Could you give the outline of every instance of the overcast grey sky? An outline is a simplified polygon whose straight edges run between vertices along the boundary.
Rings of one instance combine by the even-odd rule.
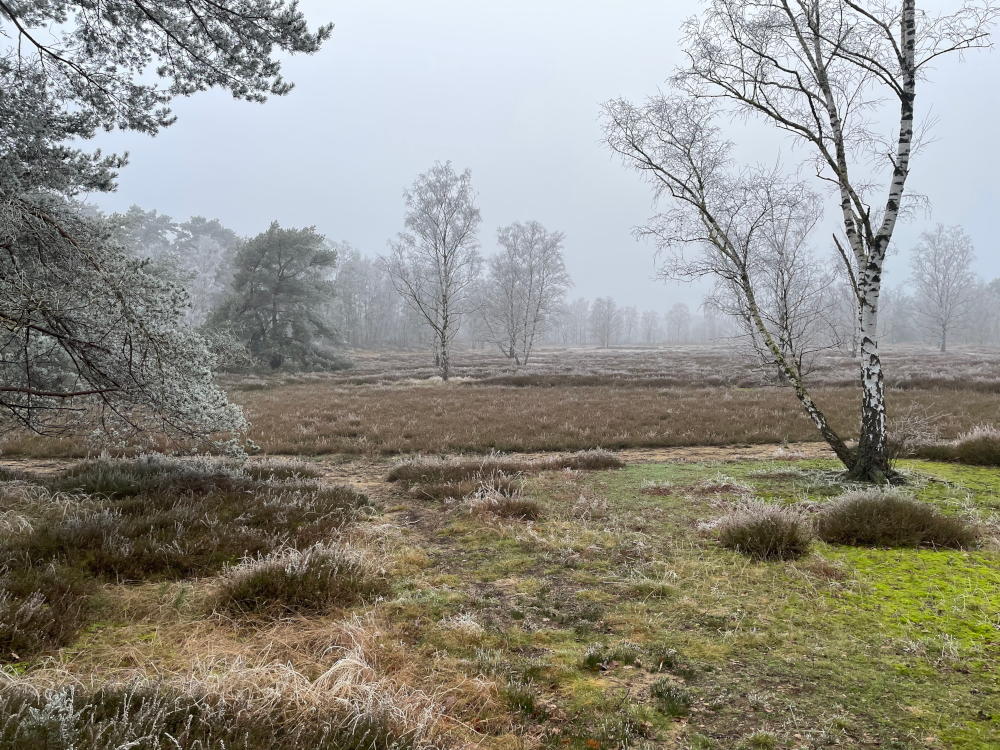
[[[332,240],[345,240],[368,254],[384,252],[386,240],[402,229],[402,190],[437,159],[471,169],[483,218],[482,245],[490,253],[498,225],[533,219],[566,234],[567,265],[577,285],[573,296],[614,296],[618,302],[663,311],[679,299],[697,306],[701,291],[654,282],[653,248],[632,238],[631,230],[651,213],[650,191],[600,145],[599,104],[618,95],[639,99],[659,88],[681,59],[677,47],[680,23],[700,7],[694,0],[572,2],[508,0],[502,4],[449,0],[302,0],[312,23],[335,22],[334,36],[317,56],[290,58],[284,72],[297,86],[289,96],[258,105],[237,102],[217,91],[176,102],[177,123],[155,138],[118,132],[99,137],[102,148],[132,153],[116,194],[90,196],[105,211],[122,211],[135,204],[183,219],[195,214],[216,218],[243,235],[257,234],[275,219],[285,226],[314,225]],[[932,198],[934,213],[898,229],[896,245],[903,251],[933,223],[962,224],[976,243],[979,272],[990,278],[1000,275],[995,225],[998,217],[1000,157],[995,149],[1000,55],[988,50],[940,64],[917,96],[921,114],[933,104],[938,141],[915,159],[910,186]],[[736,123],[728,132],[743,153],[773,164],[777,141]],[[889,284],[906,279],[905,254],[889,260]],[[786,148],[782,160],[792,164],[798,155]]]

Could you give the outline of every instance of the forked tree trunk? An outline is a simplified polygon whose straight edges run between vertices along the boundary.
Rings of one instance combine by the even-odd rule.
[[[854,454],[853,464],[848,466],[850,478],[859,481],[885,483],[891,474],[886,447],[886,418],[884,380],[876,338],[879,290],[878,279],[881,275],[881,263],[870,262],[865,273],[876,278],[866,279],[864,296],[861,302],[861,361],[862,415],[858,446]]]

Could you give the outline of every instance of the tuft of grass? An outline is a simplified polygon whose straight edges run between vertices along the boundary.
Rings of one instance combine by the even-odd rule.
[[[526,716],[534,716],[538,711],[537,701],[538,696],[536,687],[529,681],[524,681],[517,679],[511,679],[501,690],[501,694],[511,711],[518,712]]]
[[[650,694],[659,709],[668,716],[675,717],[685,716],[689,713],[692,700],[691,694],[685,689],[666,678],[661,678],[652,684],[650,688]]]
[[[817,534],[823,541],[840,544],[883,547],[909,547],[930,546],[952,548],[966,548],[975,545],[978,535],[977,529],[958,517],[944,515],[931,504],[918,501],[896,489],[873,488],[846,493],[828,505],[817,517]]]
[[[603,665],[607,660],[606,650],[605,645],[599,642],[595,642],[588,647],[580,663],[580,668],[587,671],[599,671]]]
[[[808,552],[812,538],[812,531],[808,520],[798,511],[790,507],[774,505],[756,501],[743,502],[717,523],[719,541],[723,546],[759,560],[786,560],[799,558]]]
[[[606,660],[611,661],[616,661],[622,665],[634,665],[638,663],[642,655],[642,649],[636,644],[624,639],[611,645],[607,652]]]
[[[214,609],[236,615],[280,615],[286,613],[309,613],[324,612],[335,606],[349,606],[362,601],[371,601],[389,594],[391,590],[386,571],[377,565],[361,550],[345,545],[319,543],[303,551],[288,549],[263,557],[248,559],[225,574],[214,604]]]
[[[524,497],[519,485],[512,489],[504,483],[485,482],[475,492],[467,498],[467,503],[474,514],[487,514],[502,518],[534,521],[541,517],[541,507],[536,501]]]
[[[386,477],[387,481],[423,485],[446,483],[456,483],[471,480],[479,480],[498,475],[536,474],[543,471],[564,469],[587,470],[601,470],[622,468],[626,465],[615,453],[600,449],[582,451],[569,455],[538,459],[529,459],[495,454],[480,460],[448,460],[418,459],[401,462],[391,469]]]

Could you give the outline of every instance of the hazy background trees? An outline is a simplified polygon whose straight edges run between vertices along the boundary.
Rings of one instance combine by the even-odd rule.
[[[965,323],[976,300],[977,280],[971,269],[975,256],[971,240],[959,226],[945,227],[939,223],[933,231],[923,233],[911,254],[911,281],[917,300],[916,310],[924,330],[939,339],[940,352],[946,352],[949,333]]]
[[[566,271],[563,250],[564,235],[560,232],[550,232],[536,221],[523,224],[517,222],[499,229],[496,236],[500,250],[488,258],[489,273],[483,284],[481,315],[484,325],[486,339],[497,347],[517,365],[527,364],[534,344],[552,329],[564,303],[565,294],[573,283]]]

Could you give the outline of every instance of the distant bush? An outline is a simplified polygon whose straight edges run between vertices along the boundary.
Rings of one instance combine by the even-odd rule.
[[[817,534],[824,542],[865,546],[901,547],[934,546],[956,548],[970,547],[975,544],[978,534],[974,527],[957,517],[944,515],[931,504],[920,502],[895,489],[873,488],[846,493],[823,509],[817,516]]]
[[[759,560],[786,560],[800,557],[808,552],[813,535],[808,521],[799,511],[787,506],[772,505],[757,501],[744,502],[717,523],[719,541],[723,546]]]
[[[1000,466],[1000,429],[992,425],[983,425],[975,428],[969,432],[962,434],[952,443],[920,446],[914,453],[916,457],[931,460],[944,461],[983,466]]]
[[[388,595],[391,590],[385,570],[374,563],[363,551],[340,545],[329,545],[320,543],[304,551],[288,550],[256,559],[249,559],[228,571],[223,577],[221,588],[214,602],[214,608],[235,615],[258,614],[275,615],[288,612],[324,612],[335,606],[346,606]]]
[[[568,455],[539,459],[530,459],[521,457],[494,455],[484,459],[447,460],[420,459],[402,462],[393,468],[387,475],[387,481],[415,484],[455,483],[485,478],[494,475],[534,474],[548,470],[568,469],[585,470],[600,470],[621,468],[626,465],[615,453],[600,449],[593,449]]]

